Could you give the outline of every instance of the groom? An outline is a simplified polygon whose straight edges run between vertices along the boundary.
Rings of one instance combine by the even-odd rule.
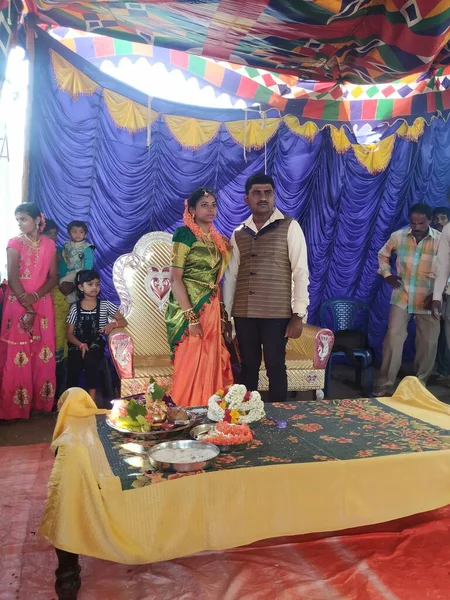
[[[272,178],[264,174],[256,174],[246,181],[244,198],[251,211],[251,215],[232,235],[231,242],[233,253],[225,278],[223,292],[226,309],[233,316],[242,364],[241,382],[251,391],[257,389],[262,352],[269,380],[269,401],[285,401],[287,397],[287,377],[285,361],[285,354],[287,339],[301,336],[309,300],[308,291],[309,280],[306,242],[300,226],[296,220],[286,217],[275,207],[275,186]]]

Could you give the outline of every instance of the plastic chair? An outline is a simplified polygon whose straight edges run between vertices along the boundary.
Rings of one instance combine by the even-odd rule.
[[[330,328],[334,333],[345,330],[357,330],[361,331],[367,335],[369,319],[369,307],[361,300],[342,297],[327,299],[320,308],[320,326]],[[352,349],[353,354],[360,361],[361,367],[360,369],[355,368],[356,380],[357,385],[361,387],[365,396],[370,397],[373,391],[373,358],[370,349]],[[325,397],[327,397],[330,389],[331,375],[332,365],[333,359],[338,357],[347,358],[343,351],[332,351],[326,368],[325,381]]]

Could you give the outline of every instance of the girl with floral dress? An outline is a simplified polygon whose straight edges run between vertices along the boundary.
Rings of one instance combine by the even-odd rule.
[[[7,247],[8,285],[5,298],[0,337],[0,366],[1,382],[0,405],[0,419],[29,418],[31,410],[52,411],[55,393],[55,334],[53,305],[51,292],[57,283],[58,269],[56,250],[54,242],[41,234],[46,222],[35,204],[26,203],[17,207],[15,214],[21,234],[9,240]]]

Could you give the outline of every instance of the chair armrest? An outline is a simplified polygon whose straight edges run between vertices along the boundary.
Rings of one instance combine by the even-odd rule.
[[[297,339],[290,339],[287,346],[287,359],[294,360],[312,360],[315,369],[325,369],[327,363],[333,347],[334,339],[334,335],[330,330],[306,324],[304,325],[301,337]]]
[[[134,372],[133,360],[134,350],[134,345],[131,337],[126,330],[127,329],[115,329],[110,335],[108,339],[109,349],[115,366],[120,378],[123,379],[132,379]]]
[[[314,367],[317,369],[325,369],[332,352],[335,337],[333,332],[331,330],[322,328],[317,328],[318,330],[316,334],[316,344],[314,358]]]

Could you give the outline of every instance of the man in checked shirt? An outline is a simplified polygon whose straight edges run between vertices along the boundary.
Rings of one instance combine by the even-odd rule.
[[[379,264],[379,272],[392,289],[391,304],[388,329],[383,345],[382,367],[374,396],[386,396],[392,394],[402,361],[403,346],[406,339],[408,322],[414,315],[416,324],[416,341],[415,372],[421,383],[425,386],[434,366],[440,329],[439,321],[433,318],[431,311],[431,304],[435,275],[436,257],[440,233],[430,227],[433,210],[426,204],[421,203],[413,205],[409,212],[410,227],[394,232],[378,254]],[[390,260],[392,254],[396,254],[396,274],[392,273]]]

